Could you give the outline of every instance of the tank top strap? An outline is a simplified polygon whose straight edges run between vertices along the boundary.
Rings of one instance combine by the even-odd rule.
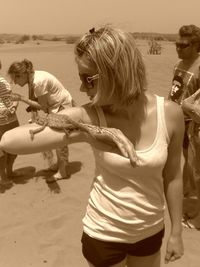
[[[99,122],[99,126],[103,127],[107,127],[107,124],[105,116],[103,111],[101,107],[99,106],[95,106],[96,111],[98,116]]]
[[[157,107],[157,117],[158,129],[158,133],[157,131],[158,136],[160,136],[164,134],[165,137],[168,143],[169,143],[170,138],[169,137],[167,128],[166,123],[165,116],[164,97],[163,97],[156,95]]]

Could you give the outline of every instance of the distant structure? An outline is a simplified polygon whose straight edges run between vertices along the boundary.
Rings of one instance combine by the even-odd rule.
[[[153,39],[149,41],[148,44],[149,45],[148,54],[156,55],[160,55],[161,53],[162,47],[158,42]]]

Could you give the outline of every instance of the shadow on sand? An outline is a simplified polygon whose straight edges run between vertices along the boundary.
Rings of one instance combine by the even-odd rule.
[[[58,183],[59,180],[67,180],[71,178],[71,174],[72,175],[80,171],[82,166],[82,163],[79,161],[73,161],[75,162],[70,162],[67,170],[68,174],[67,177],[59,179],[55,179],[53,176],[55,172],[56,171],[48,170],[50,169],[45,169],[39,170],[39,171],[35,173],[35,177],[41,177],[46,180],[46,182],[50,190],[51,191],[55,193],[60,193],[61,191],[61,189]],[[49,179],[50,178],[52,179]]]
[[[14,184],[25,184],[31,179],[35,176],[35,167],[31,166],[28,166],[26,167],[15,169],[14,173],[12,177],[10,177],[10,180],[13,182],[8,185],[7,186],[3,185],[0,186],[0,193],[4,193],[7,190],[13,187]]]
[[[11,178],[12,183],[8,185],[1,185],[0,188],[0,193],[4,193],[7,189],[8,190],[14,186],[14,184],[25,184],[31,179],[34,177],[41,177],[45,179],[48,186],[50,190],[51,191],[55,193],[60,193],[61,189],[58,183],[59,180],[68,179],[74,174],[80,171],[82,166],[82,163],[78,161],[74,161],[69,163],[68,173],[67,177],[66,177],[62,179],[54,179],[53,176],[54,172],[50,170],[46,169],[43,169],[36,172],[36,168],[32,166],[22,167],[24,168],[15,169],[14,174]],[[50,182],[46,180],[48,179],[48,178],[52,178]]]

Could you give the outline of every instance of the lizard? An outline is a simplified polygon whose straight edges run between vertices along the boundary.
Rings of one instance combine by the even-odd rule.
[[[34,139],[34,135],[42,131],[47,126],[53,129],[59,130],[63,130],[68,136],[72,131],[76,130],[80,130],[86,132],[92,136],[93,138],[105,140],[105,139],[110,142],[114,143],[119,148],[120,146],[123,150],[127,142],[132,148],[133,146],[130,141],[126,138],[122,138],[123,134],[119,129],[102,127],[94,125],[84,123],[80,121],[78,122],[74,120],[67,115],[66,114],[50,113],[52,114],[38,115],[36,118],[34,122],[39,125],[41,126],[35,129],[30,129],[29,131],[32,140]],[[137,165],[138,159],[136,153],[134,149],[132,149],[132,155],[131,164],[135,166]]]

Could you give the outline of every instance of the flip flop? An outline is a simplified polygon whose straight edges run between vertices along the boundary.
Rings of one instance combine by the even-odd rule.
[[[193,215],[187,214],[189,213],[184,213],[183,216],[182,220],[186,220],[195,218],[197,216],[198,212],[194,213]]]
[[[190,219],[184,219],[186,220],[182,220],[182,226],[188,229],[195,229],[199,231],[200,231],[200,227],[196,228],[198,227],[194,227],[196,226],[192,224],[189,220]]]
[[[46,183],[49,184],[54,183],[60,180],[64,180],[70,178],[66,176],[67,177],[62,177],[58,178],[58,177],[51,176],[51,177],[46,178]]]

